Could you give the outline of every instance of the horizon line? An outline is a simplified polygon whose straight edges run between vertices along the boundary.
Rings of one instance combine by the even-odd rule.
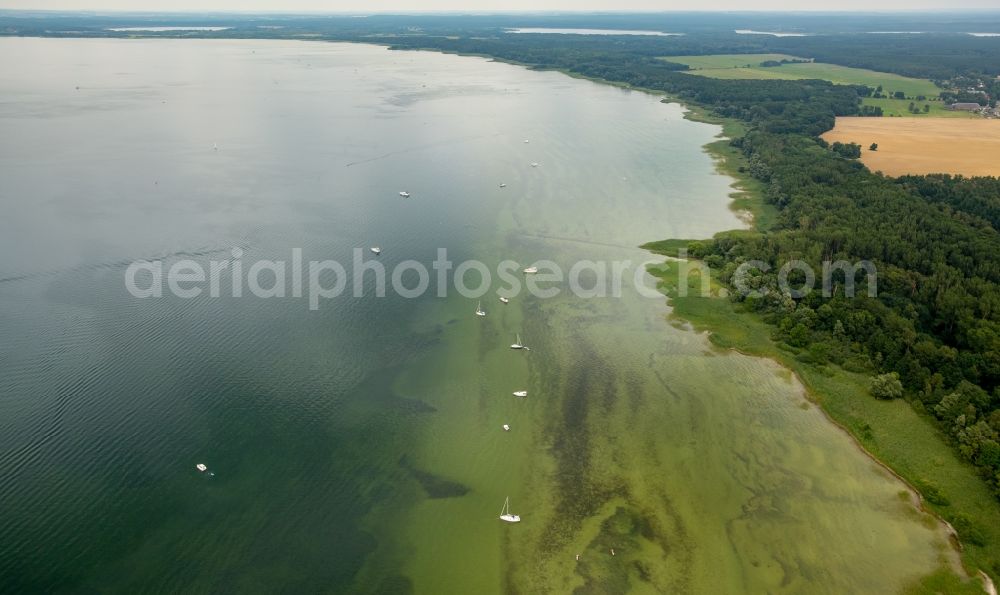
[[[826,14],[873,14],[882,15],[905,14],[909,15],[920,14],[934,15],[949,14],[995,14],[1000,16],[1000,8],[961,7],[944,10],[918,8],[912,9],[903,8],[888,10],[835,8],[783,10],[779,9],[760,9],[670,10],[625,9],[609,10],[386,10],[363,11],[338,10],[243,10],[221,9],[148,10],[110,9],[11,8],[0,6],[0,13],[44,13],[98,15],[237,15],[250,16],[254,15],[325,16],[410,16],[433,15],[459,16],[524,15],[592,15],[596,16],[615,15],[710,14],[771,14],[788,15],[805,14],[809,15]]]

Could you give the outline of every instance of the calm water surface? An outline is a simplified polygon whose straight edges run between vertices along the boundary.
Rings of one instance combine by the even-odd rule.
[[[458,296],[335,298],[310,311],[305,298],[133,298],[124,290],[124,270],[135,259],[226,260],[237,246],[244,262],[288,259],[295,247],[308,259],[350,261],[352,250],[379,243],[387,266],[412,258],[429,264],[443,247],[453,260],[520,261],[630,260],[634,269],[649,257],[634,246],[665,237],[702,237],[740,225],[727,206],[728,183],[701,149],[719,129],[682,120],[682,109],[649,96],[484,60],[343,44],[244,41],[0,39],[0,88],[0,576],[10,591],[243,593],[270,592],[490,593],[495,592],[885,593],[897,590],[943,563],[948,552],[938,527],[910,505],[902,486],[864,456],[808,402],[791,376],[765,361],[714,352],[703,337],[668,325],[664,302],[627,291],[618,299],[516,297],[505,307],[491,291],[483,300],[486,318],[474,317],[475,301]],[[512,527],[496,520],[507,496],[524,522]],[[507,348],[519,332],[531,352]],[[196,472],[197,462],[209,464],[213,478]]]
[[[598,35],[639,35],[662,36],[672,36],[683,35],[679,33],[671,33],[649,30],[635,30],[601,29],[567,28],[518,28],[507,30],[511,33],[534,33],[557,34]]]

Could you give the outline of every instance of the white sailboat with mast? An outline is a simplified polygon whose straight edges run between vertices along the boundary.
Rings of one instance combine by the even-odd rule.
[[[511,344],[510,347],[512,349],[525,349],[524,345],[521,342],[521,340],[519,334],[516,334],[516,339],[515,343]]]
[[[479,316],[486,316],[486,312],[482,310],[481,305],[481,301],[477,303],[476,315]]]
[[[509,497],[507,497],[499,518],[504,521],[510,523],[517,523],[521,520],[519,515],[515,515],[510,513],[509,501]]]

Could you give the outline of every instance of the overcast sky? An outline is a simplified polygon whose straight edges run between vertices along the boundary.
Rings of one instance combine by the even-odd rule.
[[[682,10],[791,10],[797,11],[836,10],[875,10],[879,11],[912,10],[1000,9],[1000,0],[956,0],[952,1],[930,0],[817,0],[813,1],[793,0],[696,0],[441,0],[0,0],[0,8],[19,9],[166,11],[214,11],[281,12],[303,11],[314,12],[340,12],[497,11],[613,11],[634,10],[657,11]]]

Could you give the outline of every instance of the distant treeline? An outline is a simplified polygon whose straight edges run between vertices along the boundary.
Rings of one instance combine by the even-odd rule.
[[[222,26],[231,28],[224,31],[141,33],[145,36],[222,38],[302,38],[377,41],[380,35],[389,43],[416,37],[427,40],[443,35],[492,41],[497,47],[509,43],[531,47],[535,52],[574,50],[582,55],[614,53],[635,56],[698,55],[718,53],[784,53],[818,61],[945,81],[960,73],[1000,74],[1000,37],[972,37],[968,32],[1000,32],[1000,13],[911,14],[879,15],[750,13],[728,14],[708,13],[571,15],[373,15],[362,18],[340,16],[196,14],[89,14],[0,11],[0,35],[95,37],[128,37],[136,33],[108,31],[113,27],[152,26]],[[556,34],[507,34],[506,30],[527,27],[568,28],[610,28],[684,33],[678,36],[572,36]],[[735,29],[807,33],[800,37],[736,34]],[[877,34],[872,31],[923,31],[918,34]]]

